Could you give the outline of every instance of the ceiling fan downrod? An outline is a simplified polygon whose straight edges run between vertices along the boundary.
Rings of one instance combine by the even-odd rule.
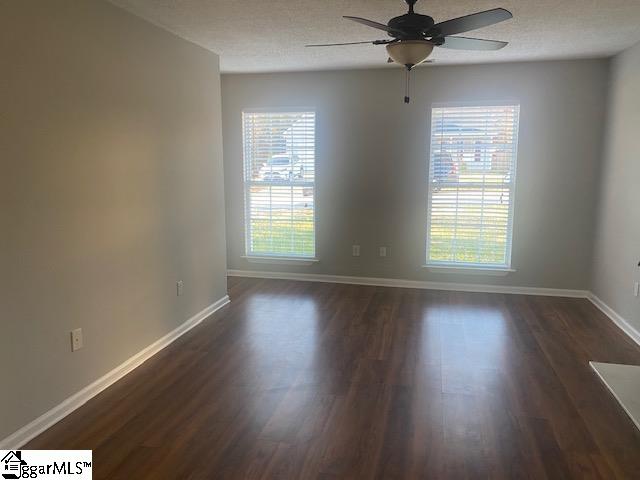
[[[416,0],[405,0],[409,7],[409,9],[408,13],[413,14],[414,12],[414,4],[418,1]]]

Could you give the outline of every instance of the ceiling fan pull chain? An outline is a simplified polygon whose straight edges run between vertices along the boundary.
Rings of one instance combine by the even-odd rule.
[[[405,92],[404,103],[409,103],[410,101],[410,75],[411,69],[408,67],[406,67],[406,76],[405,74],[406,79]]]

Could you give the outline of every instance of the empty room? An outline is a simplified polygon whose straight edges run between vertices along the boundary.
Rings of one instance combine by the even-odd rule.
[[[0,476],[4,479],[470,479],[640,479],[640,2],[636,0],[417,0],[0,0],[0,221],[0,379]]]

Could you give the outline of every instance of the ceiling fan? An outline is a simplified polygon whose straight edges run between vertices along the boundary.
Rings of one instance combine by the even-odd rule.
[[[495,24],[510,19],[513,15],[507,9],[497,8],[452,19],[436,24],[431,16],[414,13],[414,5],[418,0],[405,0],[409,8],[406,14],[392,18],[387,24],[377,22],[359,17],[345,16],[343,18],[387,32],[391,39],[355,42],[307,45],[307,47],[318,47],[362,44],[385,45],[389,57],[388,62],[394,62],[404,66],[407,72],[407,94],[405,98],[405,103],[409,103],[408,89],[409,81],[409,73],[414,66],[425,61],[435,47],[462,50],[491,51],[500,49],[506,46],[508,42],[455,36],[455,35]]]

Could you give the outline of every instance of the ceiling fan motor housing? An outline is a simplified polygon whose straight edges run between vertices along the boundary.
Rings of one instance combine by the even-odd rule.
[[[435,23],[432,17],[425,15],[413,13],[409,13],[392,18],[388,23],[388,26],[397,31],[402,32],[402,34],[390,33],[390,35],[396,38],[406,40],[423,39],[426,33],[433,27]]]

